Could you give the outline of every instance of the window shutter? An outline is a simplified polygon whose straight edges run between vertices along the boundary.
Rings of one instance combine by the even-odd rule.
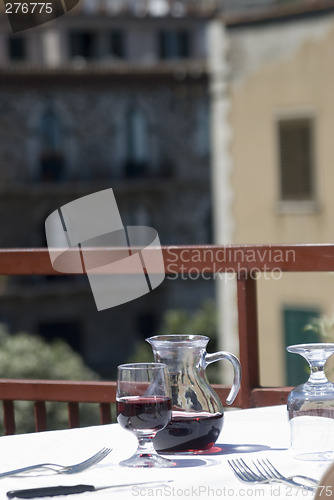
[[[297,200],[295,201],[312,200],[314,195],[313,182],[313,168],[314,170],[313,160],[314,156],[313,151],[314,147],[313,128],[313,120],[304,118],[298,119],[281,120],[279,123],[279,143],[280,165],[281,187],[281,197],[282,201]]]
[[[320,313],[318,309],[289,308],[288,307],[283,309],[283,316],[285,340],[285,346],[307,343],[317,342],[321,341],[318,336],[314,331],[310,330],[305,331],[305,327],[313,318],[318,317]],[[307,380],[309,371],[307,361],[297,354],[292,354],[285,351],[286,367],[286,384],[289,386],[295,386],[303,383]]]

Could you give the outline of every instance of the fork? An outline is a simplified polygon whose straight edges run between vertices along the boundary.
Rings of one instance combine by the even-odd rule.
[[[294,480],[296,478],[303,479],[301,480],[307,481],[314,485],[316,487],[318,486],[319,482],[319,481],[313,478],[306,476],[298,474],[293,475],[286,477],[281,474],[277,469],[270,461],[269,459],[263,459],[262,462],[264,466],[265,467],[269,468],[270,472],[274,474],[278,477],[282,479]],[[257,461],[260,463],[260,460]]]
[[[95,454],[89,458],[79,463],[67,466],[58,464],[50,463],[45,463],[37,464],[12,470],[6,472],[0,473],[0,478],[2,478],[16,475],[34,470],[38,470],[39,469],[53,472],[57,474],[73,474],[81,472],[98,463],[104,459],[112,450],[109,448],[103,448]]]
[[[253,469],[242,459],[233,459],[228,461],[228,463],[239,480],[249,483],[264,483],[279,482],[288,484],[292,486],[301,487],[306,490],[310,491],[314,491],[318,482],[310,478],[306,478],[306,476],[293,476],[285,477],[276,469],[268,459],[265,459],[253,461]],[[299,477],[314,483],[314,485],[310,486],[293,481],[295,477]]]

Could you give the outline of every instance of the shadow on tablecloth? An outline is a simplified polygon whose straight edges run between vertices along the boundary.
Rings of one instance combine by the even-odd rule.
[[[219,455],[228,455],[238,453],[238,454],[259,452],[264,451],[283,451],[288,449],[286,448],[274,448],[266,445],[252,444],[220,444],[216,443],[213,447],[208,450],[202,451],[192,451],[191,453],[194,455],[212,456]]]

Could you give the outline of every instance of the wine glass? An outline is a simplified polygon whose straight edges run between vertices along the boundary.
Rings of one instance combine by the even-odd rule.
[[[327,360],[334,352],[334,343],[313,343],[295,345],[287,347],[288,352],[300,354],[308,361],[310,368],[310,377],[304,384],[298,386],[291,391],[288,397],[287,406],[291,432],[291,446],[294,457],[303,460],[333,460],[334,456],[334,384],[327,379],[324,368]]]
[[[169,373],[166,365],[162,363],[135,363],[119,365],[118,370],[116,401],[118,423],[124,428],[134,432],[138,440],[138,447],[136,453],[128,459],[119,463],[123,466],[134,467],[173,467],[173,461],[165,459],[157,454],[153,445],[153,440],[156,434],[170,422],[172,413],[171,391],[169,381]]]

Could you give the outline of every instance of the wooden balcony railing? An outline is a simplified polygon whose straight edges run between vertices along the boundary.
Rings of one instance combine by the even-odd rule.
[[[221,272],[236,273],[237,289],[240,351],[239,356],[242,367],[242,379],[241,388],[233,406],[244,408],[280,404],[285,403],[290,387],[260,387],[257,309],[256,273],[277,270],[278,264],[272,256],[281,252],[286,258],[279,261],[280,272],[334,272],[334,245],[326,244],[311,245],[263,245],[249,246],[245,245],[235,246],[177,246],[163,248],[166,273],[200,273],[207,274]],[[64,381],[16,380],[0,379],[0,398],[3,402],[5,429],[6,434],[15,433],[14,401],[19,400],[33,401],[35,405],[35,426],[38,431],[46,429],[46,418],[45,401],[67,402],[69,407],[69,427],[79,426],[79,402],[88,402],[100,404],[101,423],[109,423],[111,419],[110,404],[115,402],[115,382],[82,382]],[[0,275],[49,275],[58,274],[52,267],[47,249],[1,249],[0,254]],[[222,399],[226,399],[230,387],[215,384],[214,388]],[[196,266],[190,257],[196,255]]]

